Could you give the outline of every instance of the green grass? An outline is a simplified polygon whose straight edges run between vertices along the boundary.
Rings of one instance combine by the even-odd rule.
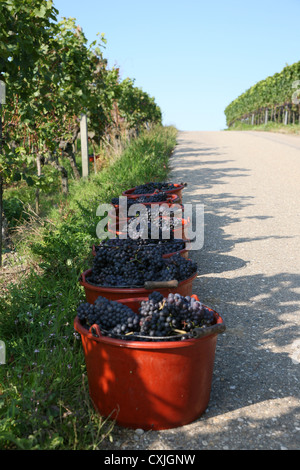
[[[279,133],[290,134],[300,135],[300,124],[290,124],[286,125],[279,123],[270,122],[266,124],[256,125],[251,125],[239,122],[236,122],[232,127],[224,129],[230,131],[241,131],[239,130],[246,131],[248,130],[253,131],[262,131]]]
[[[168,160],[176,144],[176,129],[169,127],[157,127],[131,143],[120,157],[116,158],[112,165],[84,180],[70,182],[70,196],[57,202],[57,207],[48,207],[47,218],[30,218],[16,236],[15,242],[18,252],[22,253],[26,271],[18,273],[16,268],[9,277],[3,270],[0,285],[1,296],[0,317],[0,338],[6,345],[6,362],[0,366],[0,449],[61,450],[86,450],[105,449],[107,440],[114,440],[114,423],[99,416],[92,407],[89,395],[84,356],[80,338],[74,330],[73,323],[79,302],[85,299],[83,289],[79,284],[78,279],[82,271],[91,266],[91,245],[97,241],[96,232],[97,221],[96,210],[100,203],[110,202],[111,197],[120,195],[122,191],[147,181],[166,180],[169,171]]]

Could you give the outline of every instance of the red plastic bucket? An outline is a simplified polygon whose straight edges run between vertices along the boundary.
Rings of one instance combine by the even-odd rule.
[[[121,225],[129,221],[131,217],[130,216],[126,217],[119,217],[119,206],[112,206],[115,208],[108,212],[109,221],[108,222],[108,227],[110,227],[112,223],[113,224],[112,226],[116,228],[117,231],[119,231]],[[173,202],[166,202],[162,203],[160,202],[158,203],[143,203],[141,204],[147,208],[147,207],[158,204],[167,206],[171,209],[173,208],[174,211],[181,210],[180,215],[182,216],[184,213],[184,206],[181,204],[176,204],[175,207]],[[161,214],[160,217],[162,217]]]
[[[141,204],[151,205],[154,204],[167,204],[165,203],[171,204],[175,204],[180,203],[180,199],[177,194],[168,194],[167,197],[166,201],[146,202],[142,202]],[[123,191],[122,195],[127,197],[130,199],[137,199],[141,197],[150,197],[155,195],[158,193],[144,194],[124,194],[124,192]],[[111,205],[117,208],[118,208],[119,204],[113,204]],[[134,191],[135,188],[131,188],[133,189],[128,191]]]
[[[80,275],[79,283],[84,287],[86,299],[87,302],[93,304],[98,297],[98,296],[102,296],[111,300],[116,300],[128,298],[146,297],[155,290],[160,292],[162,295],[166,296],[170,293],[179,293],[180,295],[187,296],[192,294],[193,282],[197,276],[197,272],[187,279],[179,282],[177,286],[173,284],[172,287],[172,281],[168,282],[169,287],[161,287],[157,286],[149,289],[143,288],[129,288],[107,287],[105,286],[101,287],[93,285],[87,282],[86,278],[91,274],[92,270],[90,269]]]
[[[102,336],[95,336],[80,324],[77,316],[74,322],[75,329],[81,336],[86,364],[90,396],[96,410],[103,416],[115,420],[117,424],[126,427],[158,430],[179,427],[192,422],[201,416],[209,404],[217,338],[217,333],[212,333],[204,337],[179,341],[153,342],[131,341],[120,340]],[[143,298],[119,300],[137,312],[140,302]],[[214,311],[218,326],[224,324],[222,317]]]
[[[140,203],[146,206],[156,205],[169,204],[169,205],[176,204],[181,204],[181,199],[175,194],[171,194],[170,196],[169,194],[166,201],[148,202],[147,202]],[[116,213],[116,216],[119,216],[119,205],[117,204],[111,204],[115,209]],[[137,199],[142,195],[128,195],[130,196],[126,196],[130,199]],[[152,195],[148,195],[146,196],[150,196]]]
[[[179,239],[188,240],[187,235],[186,237],[186,232],[191,223],[189,218],[186,219],[182,218],[181,221],[181,226],[177,226],[177,227],[173,229],[169,229],[172,230],[174,234],[174,238]],[[107,228],[110,233],[114,234],[115,237],[119,236],[125,233],[127,232],[118,229],[117,226],[117,219],[113,219],[116,221],[116,226],[114,223],[112,218],[110,222],[110,220],[108,220]],[[119,222],[118,225],[119,227]]]
[[[185,186],[181,184],[174,184],[175,188],[173,189],[162,191],[169,195],[177,195],[179,198],[181,203],[182,199],[182,190],[183,190]],[[122,193],[123,196],[131,197],[135,196],[133,197],[139,196],[137,197],[144,196],[149,196],[153,195],[153,193],[151,194],[138,194],[140,195],[132,194],[135,190],[137,188],[135,187],[127,190]]]

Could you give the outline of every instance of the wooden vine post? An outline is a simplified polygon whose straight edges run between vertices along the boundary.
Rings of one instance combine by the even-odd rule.
[[[88,143],[88,134],[87,119],[87,115],[82,113],[81,115],[80,126],[80,135],[81,145],[82,167],[82,177],[88,177],[89,173],[89,164]]]
[[[2,248],[3,242],[2,244],[3,232],[2,234],[3,228],[3,180],[2,173],[0,170],[0,268],[2,265]],[[2,103],[0,99],[0,155],[2,152]]]
[[[3,180],[2,173],[0,170],[0,268],[2,265],[2,257],[3,237],[3,184]],[[6,92],[5,83],[2,81],[0,81],[0,154],[2,154],[3,147],[2,136],[2,105],[5,104],[6,100]]]
[[[265,111],[265,124],[269,123],[268,122],[268,107]]]
[[[38,178],[40,178],[42,174],[42,170],[41,157],[38,150],[37,145],[35,148],[36,156],[36,160],[37,174]],[[40,190],[39,185],[36,189],[35,194],[35,208],[36,214],[39,214],[40,208]]]

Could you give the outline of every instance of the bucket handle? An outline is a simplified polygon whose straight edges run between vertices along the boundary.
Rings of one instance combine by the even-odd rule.
[[[194,328],[192,332],[193,336],[193,338],[201,338],[207,336],[211,334],[218,334],[223,333],[226,329],[226,327],[224,323],[221,323],[202,328]]]
[[[89,329],[89,331],[93,336],[98,337],[102,336],[102,333],[101,333],[99,325],[95,323],[95,324],[92,325]]]
[[[144,288],[147,289],[166,288],[173,288],[178,286],[178,280],[171,280],[169,281],[146,281],[144,284]]]

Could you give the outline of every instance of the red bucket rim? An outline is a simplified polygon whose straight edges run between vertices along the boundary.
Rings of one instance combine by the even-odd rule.
[[[176,205],[172,202],[164,201],[163,202],[159,201],[161,202],[151,203],[138,203],[146,206],[150,206],[154,204],[157,205],[157,204],[160,205],[167,204],[171,210],[173,205]],[[114,213],[112,213],[116,211],[113,209],[118,209],[119,207],[119,205],[112,205],[112,210],[111,208],[108,212],[108,217],[116,218],[119,219],[119,216]],[[184,212],[184,205],[180,203],[177,203],[176,206],[180,206],[180,208],[182,211],[183,214]],[[127,219],[133,217],[135,216],[128,216]]]
[[[185,248],[182,249],[174,252],[166,253],[162,255],[165,258],[167,258],[177,254],[182,254],[186,253],[190,251],[188,247],[187,249],[187,244],[190,243],[190,240],[186,239],[174,239],[176,240],[180,240],[184,242],[185,244]],[[98,245],[93,244],[92,247],[92,252],[95,257],[97,251],[96,249]]]
[[[149,293],[152,290],[142,287],[138,287],[134,288],[126,287],[122,288],[114,287],[96,286],[87,282],[86,279],[87,275],[91,273],[93,269],[88,269],[81,274],[79,281],[82,286],[87,286],[91,290],[100,292],[105,291],[110,293],[114,293],[119,292],[123,294],[128,292],[128,294],[140,293],[141,295]],[[178,288],[190,282],[196,278],[198,274],[197,270],[193,275],[188,278],[178,282]]]
[[[159,191],[159,192],[163,192],[167,194],[172,194],[177,191],[184,189],[185,186],[183,184],[173,183],[172,184],[176,187],[172,189]],[[122,192],[122,195],[131,197],[132,196],[137,196],[136,194],[134,195],[132,194],[136,187],[134,187]],[[144,196],[151,196],[158,193],[143,193],[138,195],[139,197]]]
[[[191,223],[189,216],[188,218],[181,218],[181,228],[179,227],[177,227],[173,229],[172,230],[173,233],[179,233],[179,230],[184,227],[189,227]],[[118,236],[119,236],[125,233],[124,231],[116,230],[114,230],[108,226],[108,232],[109,232]],[[117,223],[117,220],[116,221]]]
[[[140,203],[142,204],[146,204],[150,205],[155,204],[161,204],[168,203],[173,204],[177,202],[180,203],[180,198],[177,194],[173,194],[171,193],[170,195],[169,193],[166,201],[146,202]],[[130,199],[137,199],[140,197],[149,197],[157,194],[158,193],[144,194],[126,194],[122,193],[122,196],[125,196],[129,198]],[[115,204],[111,204],[115,207],[118,208],[119,206],[118,204],[114,205]],[[132,188],[133,190],[136,188]]]
[[[184,248],[178,251],[167,253],[165,253],[161,256],[164,258],[168,258],[173,256],[177,254],[182,254],[180,255],[187,253],[189,250],[186,248]],[[92,250],[93,255],[96,256],[97,250],[95,245],[93,245]]]

